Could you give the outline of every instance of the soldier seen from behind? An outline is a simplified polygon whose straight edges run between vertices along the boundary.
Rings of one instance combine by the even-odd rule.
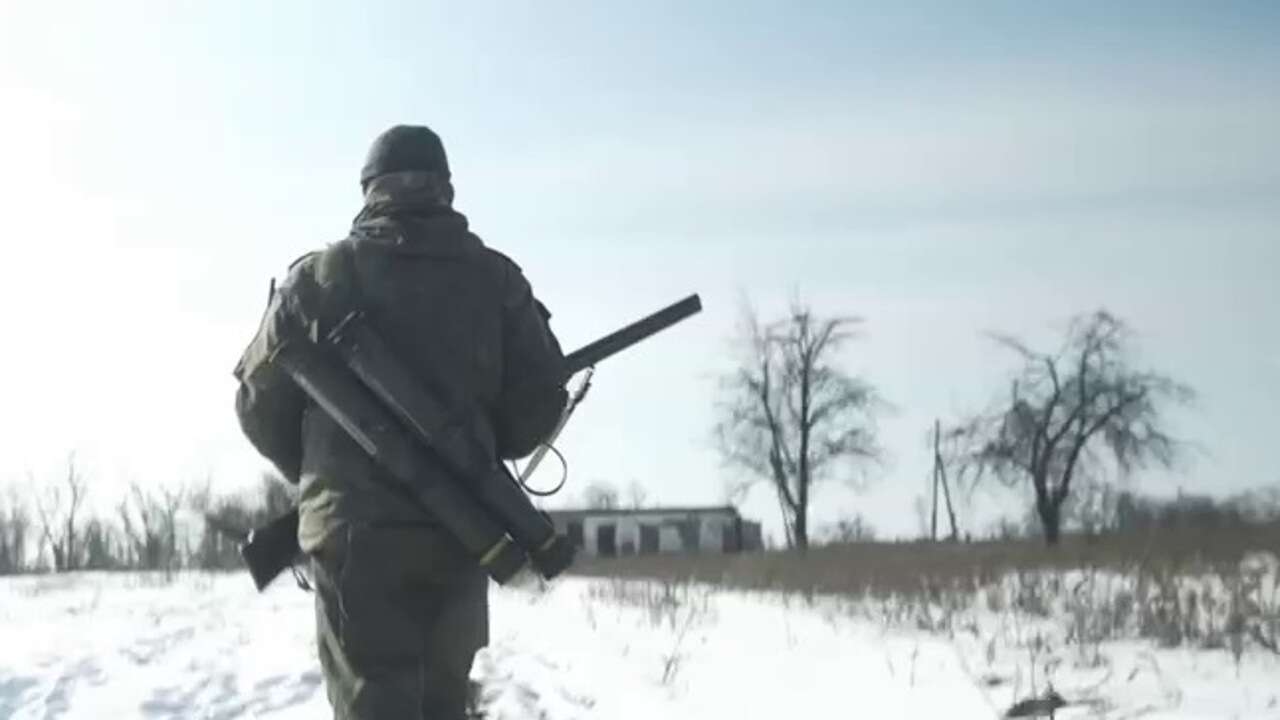
[[[245,434],[288,480],[300,486],[298,543],[311,559],[316,595],[318,648],[331,706],[339,720],[452,719],[465,717],[468,677],[474,655],[488,640],[487,576],[454,538],[376,477],[383,472],[337,423],[257,351],[264,336],[284,332],[279,322],[302,322],[319,335],[349,313],[359,309],[399,359],[415,371],[421,381],[463,407],[478,406],[487,414],[490,450],[496,459],[526,456],[551,432],[567,400],[561,372],[564,359],[544,309],[517,265],[470,233],[467,219],[453,208],[454,191],[445,151],[439,137],[426,127],[396,126],[376,138],[360,177],[365,202],[347,238],[297,260],[272,300],[258,336],[238,365],[237,413]]]

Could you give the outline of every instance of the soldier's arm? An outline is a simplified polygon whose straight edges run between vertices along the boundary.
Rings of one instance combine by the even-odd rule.
[[[510,264],[504,295],[503,339],[504,355],[503,385],[497,405],[494,420],[498,454],[503,458],[516,458],[528,455],[551,433],[567,401],[563,373],[564,357],[560,346],[549,325],[550,313],[534,296],[529,283],[517,266]]]
[[[302,415],[307,401],[296,387],[284,384],[268,387],[255,387],[242,383],[237,392],[235,406],[241,429],[254,447],[275,466],[283,478],[294,484],[299,483],[302,457],[301,438]]]
[[[286,480],[295,484],[299,481],[302,456],[302,416],[307,406],[306,396],[288,376],[269,362],[271,354],[284,339],[290,328],[297,322],[295,304],[291,295],[298,270],[296,266],[283,287],[273,293],[257,333],[240,358],[234,373],[239,382],[235,402],[235,410],[242,431],[259,453],[271,462]]]

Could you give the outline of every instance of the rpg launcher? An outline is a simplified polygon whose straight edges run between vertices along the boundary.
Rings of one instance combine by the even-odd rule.
[[[451,396],[446,389],[427,387],[403,366],[360,313],[350,314],[321,339],[297,338],[287,341],[271,359],[377,463],[387,471],[382,481],[456,537],[493,580],[504,584],[529,562],[542,577],[550,580],[572,564],[574,549],[567,538],[557,534],[547,516],[536,509],[518,482],[489,450],[480,409]],[[564,380],[701,311],[700,297],[692,295],[567,355],[563,369]],[[240,550],[257,588],[262,590],[301,556],[297,540],[298,513],[296,509],[249,533]],[[548,439],[528,463],[520,481],[528,477],[548,446],[559,434],[589,386],[589,373]]]

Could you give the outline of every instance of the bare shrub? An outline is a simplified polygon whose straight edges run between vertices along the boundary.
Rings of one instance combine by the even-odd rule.
[[[611,604],[644,610],[650,624],[655,628],[662,627],[672,631],[679,626],[682,618],[689,614],[703,617],[708,613],[712,591],[709,587],[680,582],[666,581],[653,582],[613,579],[606,582],[592,584],[587,592],[589,598]]]
[[[668,581],[658,582],[614,580],[593,584],[587,589],[588,600],[643,610],[651,627],[671,633],[672,646],[661,654],[662,669],[661,682],[667,684],[674,682],[686,655],[686,642],[692,631],[713,616],[711,601],[713,590],[709,587]],[[588,614],[593,627],[595,623],[595,613],[589,606]]]
[[[1233,597],[1236,607],[1234,613],[1241,617],[1241,634],[1247,634],[1252,641],[1273,653],[1280,654],[1280,559],[1274,553],[1258,552],[1245,557],[1241,562],[1238,583],[1233,592]]]
[[[127,567],[128,548],[126,540],[117,528],[102,518],[93,517],[89,520],[84,530],[84,570],[115,570]]]
[[[119,504],[117,509],[123,531],[129,546],[129,558],[131,566],[146,570],[164,570],[170,573],[179,568],[182,560],[178,542],[178,513],[184,505],[185,489],[161,488],[148,491],[135,483],[130,488],[128,496]]]
[[[15,492],[10,492],[8,497],[0,507],[0,575],[21,573],[28,569],[28,547],[27,542],[32,526],[30,514],[25,501]]]
[[[61,482],[49,484],[37,500],[36,505],[42,541],[49,548],[54,572],[63,572],[77,569],[82,563],[83,540],[81,536],[82,519],[80,513],[87,495],[87,486],[84,478],[76,466],[75,455],[70,455],[67,461],[66,472]]]
[[[1132,596],[1114,588],[1114,575],[1107,573],[1099,573],[1096,568],[1087,568],[1072,586],[1064,604],[1068,624],[1065,634],[1065,643],[1077,648],[1076,665],[1088,667],[1097,667],[1103,663],[1101,648],[1102,643],[1113,638],[1124,626],[1132,611]]]
[[[855,514],[849,517],[843,518],[824,528],[819,534],[823,544],[846,544],[867,542],[874,540],[876,536],[874,528],[861,514]]]
[[[915,594],[900,596],[893,601],[894,605],[907,609],[913,619],[914,628],[922,631],[954,637],[958,630],[972,630],[972,624],[964,621],[965,616],[969,614],[974,604],[974,589],[953,585],[944,585],[926,577],[922,577],[920,583],[921,591]]]

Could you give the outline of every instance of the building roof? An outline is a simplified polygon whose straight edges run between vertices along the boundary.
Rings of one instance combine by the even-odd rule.
[[[549,509],[545,511],[553,517],[620,516],[667,515],[725,514],[738,515],[737,509],[729,504],[720,506],[686,506],[664,507],[624,508],[605,509],[601,508],[581,508]]]

